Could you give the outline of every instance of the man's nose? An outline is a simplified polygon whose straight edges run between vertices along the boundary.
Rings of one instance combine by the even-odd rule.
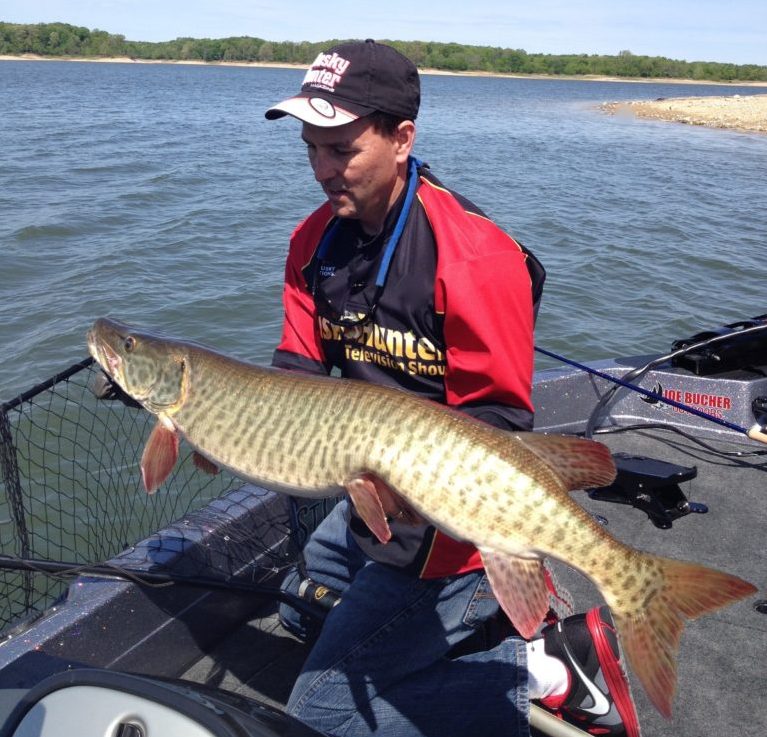
[[[329,155],[318,150],[313,157],[312,166],[315,178],[318,182],[322,182],[332,178],[336,173],[336,168],[333,163],[332,159]]]

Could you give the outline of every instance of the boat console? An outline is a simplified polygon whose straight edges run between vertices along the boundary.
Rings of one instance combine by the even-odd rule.
[[[149,737],[156,734],[165,737],[316,737],[319,733],[280,711],[248,698],[182,681],[173,681],[100,669],[76,669],[54,675],[42,681],[29,691],[0,728],[0,737],[59,737],[63,735],[78,735],[82,737]]]

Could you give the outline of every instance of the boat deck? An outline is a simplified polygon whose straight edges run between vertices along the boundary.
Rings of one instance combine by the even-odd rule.
[[[285,630],[279,623],[274,602],[263,605],[263,610],[223,640],[181,675],[183,679],[213,687],[223,689],[282,708],[287,701],[294,681],[308,652],[308,647]]]

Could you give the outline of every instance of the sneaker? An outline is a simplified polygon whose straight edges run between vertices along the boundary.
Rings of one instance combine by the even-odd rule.
[[[633,703],[613,620],[608,607],[604,606],[582,614],[571,616],[543,630],[544,651],[564,662],[569,674],[569,685],[565,694],[544,699],[541,703],[547,710],[592,735],[640,737],[638,717]]]

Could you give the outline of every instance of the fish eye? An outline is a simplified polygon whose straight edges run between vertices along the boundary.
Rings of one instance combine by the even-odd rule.
[[[132,336],[127,336],[124,340],[124,348],[126,352],[130,353],[135,347],[136,343],[136,339]]]

